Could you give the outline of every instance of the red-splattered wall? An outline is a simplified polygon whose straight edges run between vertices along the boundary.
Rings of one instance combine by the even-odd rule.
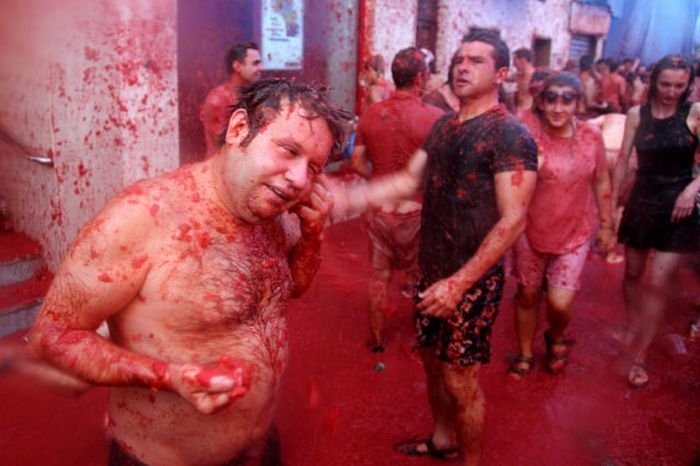
[[[175,0],[146,2],[135,0],[4,0],[0,24],[0,96],[4,104],[0,110],[0,128],[5,136],[0,148],[0,194],[6,198],[17,229],[28,233],[43,244],[50,267],[55,268],[79,229],[112,195],[135,180],[167,171],[178,165],[178,152]],[[10,137],[27,147],[31,153],[53,157],[54,167],[39,165],[28,160],[21,151],[7,142]]]
[[[226,52],[234,43],[254,41],[262,48],[261,31],[261,0],[178,0],[178,52],[179,114],[181,162],[200,161],[204,152],[204,138],[199,116],[199,109],[208,91],[228,78],[224,63]],[[303,53],[301,70],[265,70],[263,76],[284,76],[330,86],[333,100],[351,110],[354,104],[356,82],[357,42],[357,0],[307,0],[303,3]]]
[[[522,47],[533,48],[534,39],[551,39],[550,67],[563,67],[568,57],[572,32],[594,36],[600,38],[607,34],[611,17],[606,8],[587,5],[577,8],[574,0],[472,0],[455,1],[449,0],[438,0],[438,25],[437,42],[435,54],[439,73],[445,75],[451,56],[458,47],[461,37],[473,27],[498,30],[512,51]],[[364,22],[368,53],[381,53],[389,64],[397,51],[415,44],[417,2],[407,2],[400,0],[365,0],[366,17]],[[575,24],[575,31],[569,27]]]

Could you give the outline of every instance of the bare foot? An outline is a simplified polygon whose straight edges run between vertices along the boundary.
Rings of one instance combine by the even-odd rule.
[[[606,263],[611,264],[619,264],[623,262],[624,262],[624,256],[621,255],[615,252],[611,252],[606,255]]]

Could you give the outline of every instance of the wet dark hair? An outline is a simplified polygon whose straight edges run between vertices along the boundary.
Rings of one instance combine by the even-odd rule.
[[[365,70],[371,69],[375,70],[378,74],[383,75],[385,70],[385,62],[381,54],[375,54],[370,57],[365,61],[364,66]]]
[[[348,123],[354,117],[352,113],[332,104],[328,98],[328,89],[302,83],[292,79],[282,78],[266,78],[254,82],[241,88],[241,94],[238,101],[231,107],[231,114],[237,110],[242,109],[247,113],[248,133],[240,145],[244,147],[248,146],[264,126],[276,118],[279,114],[283,104],[298,105],[304,109],[304,117],[310,120],[321,118],[326,121],[333,140],[330,156],[339,154],[343,148],[348,129]],[[226,128],[219,137],[219,148],[225,143]]]
[[[415,47],[408,47],[398,52],[393,59],[391,67],[392,77],[397,89],[407,88],[413,85],[416,77],[422,73],[428,72],[424,54],[420,50]]]
[[[528,87],[528,91],[535,96],[537,95],[533,93],[534,87],[534,83],[542,83],[537,86],[537,93],[539,93],[544,83],[555,71],[549,68],[540,68],[535,71],[532,75]],[[533,99],[533,107],[537,106],[536,105]]]
[[[533,112],[542,119],[544,118],[544,113],[541,109],[539,104],[541,103],[543,94],[553,86],[569,87],[573,88],[579,99],[580,99],[583,94],[583,86],[578,76],[574,73],[566,71],[562,71],[558,72],[552,72],[545,80],[539,92],[535,97],[533,105]]]
[[[494,48],[492,55],[494,59],[496,69],[504,68],[509,68],[510,64],[510,54],[508,46],[501,38],[498,32],[486,30],[475,30],[465,34],[462,38],[462,43],[475,42],[482,42],[490,45]]]
[[[247,50],[251,49],[260,51],[257,44],[253,42],[246,42],[233,45],[229,50],[226,55],[225,61],[226,71],[229,75],[233,73],[233,62],[243,62],[247,54]]]
[[[673,69],[686,70],[689,75],[688,85],[685,90],[681,95],[678,102],[678,106],[687,99],[691,92],[691,86],[693,82],[695,74],[694,75],[693,63],[691,59],[683,55],[677,54],[669,54],[660,59],[653,67],[651,74],[647,98],[649,101],[656,96],[656,85],[662,71],[668,69]]]
[[[523,47],[518,49],[513,52],[514,57],[527,59],[527,61],[531,63],[533,59],[533,53],[530,49],[526,48]]]
[[[593,57],[589,55],[585,55],[580,57],[579,62],[579,67],[580,71],[585,71],[590,70],[594,62]]]
[[[610,57],[606,59],[606,62],[610,70],[610,72],[614,72],[618,69],[619,65],[619,63],[613,58]]]
[[[556,72],[549,68],[541,68],[534,71],[534,72],[531,77],[531,82],[534,81],[543,81],[545,80],[553,74]]]

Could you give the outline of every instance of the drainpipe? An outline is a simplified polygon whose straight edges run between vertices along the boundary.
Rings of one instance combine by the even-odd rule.
[[[357,54],[355,79],[357,80],[363,70],[363,65],[369,54],[369,42],[367,38],[367,21],[366,17],[367,11],[367,1],[374,1],[372,0],[358,0],[357,43]],[[355,113],[358,115],[364,98],[364,89],[360,86],[358,81],[355,103]]]

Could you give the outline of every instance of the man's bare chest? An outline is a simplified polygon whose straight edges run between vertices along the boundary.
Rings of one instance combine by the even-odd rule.
[[[150,271],[142,292],[155,301],[165,305],[176,321],[180,319],[192,326],[219,326],[233,328],[252,320],[265,319],[267,315],[280,313],[290,295],[292,286],[290,269],[283,246],[275,235],[262,229],[241,234],[228,234],[211,230],[199,232],[194,231],[172,238],[160,248],[158,261]]]

